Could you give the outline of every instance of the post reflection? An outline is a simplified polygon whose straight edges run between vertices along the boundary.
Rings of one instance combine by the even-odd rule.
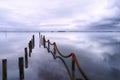
[[[58,47],[62,53],[67,54],[71,53],[72,52],[76,53],[76,55],[81,65],[81,66],[85,72],[91,80],[119,80],[120,78],[120,63],[119,65],[120,59],[120,40],[119,33],[63,33],[65,32],[57,33],[53,32],[55,33],[41,33],[43,34],[52,41],[57,43]],[[54,60],[50,54],[48,54],[47,50],[45,50],[41,48],[39,48],[39,38],[38,33],[34,33],[35,35],[36,36],[35,41],[37,43],[35,46],[35,48],[32,53],[31,58],[27,59],[29,60],[29,66],[26,70],[25,68],[25,80],[50,80],[48,79],[55,80],[68,80],[69,78],[68,74],[64,66],[60,60],[54,61]],[[4,33],[0,33],[0,60],[8,58],[6,59],[8,59],[7,64],[8,62],[8,79],[11,80],[18,80],[19,78],[18,61],[17,61],[19,56],[20,57],[24,56],[24,48],[28,46],[28,42],[33,34],[33,33]],[[2,61],[0,64],[0,80],[2,80]],[[70,64],[69,60],[66,60],[67,64],[70,65]],[[60,71],[57,70],[59,69]]]

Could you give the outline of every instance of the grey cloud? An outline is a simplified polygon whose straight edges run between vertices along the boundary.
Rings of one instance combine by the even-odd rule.
[[[1,31],[5,31],[9,30],[7,31],[11,30],[15,31],[13,30],[25,30],[23,29],[28,30],[31,28],[29,27],[33,28],[30,26],[29,26],[25,23],[19,22],[15,20],[11,19],[9,15],[12,14],[12,13],[13,12],[8,9],[1,9],[0,7],[0,29]]]
[[[89,31],[90,30],[106,30],[110,31],[108,30],[119,31],[120,29],[120,13],[119,15],[120,10],[120,6],[119,2],[120,2],[119,0],[115,0],[114,3],[114,5],[109,8],[112,9],[116,9],[116,11],[115,15],[106,17],[103,19],[97,22],[94,22],[89,25],[91,27],[87,27]],[[114,13],[114,12],[113,11],[113,13]]]
[[[93,14],[92,13],[92,9],[94,10],[94,6],[93,2],[97,0],[87,1],[83,1],[75,0],[74,2],[71,0],[63,1],[56,1],[52,0],[54,1],[49,4],[46,4],[46,6],[47,7],[43,6],[39,9],[33,10],[35,14],[31,15],[26,15],[28,16],[22,15],[21,16],[22,12],[21,12],[16,15],[20,20],[12,19],[10,18],[10,14],[14,15],[15,14],[16,14],[14,10],[11,11],[9,8],[0,8],[0,18],[1,30],[3,27],[3,29],[5,28],[10,29],[8,28],[15,30],[33,30],[33,29],[35,30],[40,28],[39,24],[42,23],[56,23],[56,20],[59,23],[65,22],[67,23],[71,23],[75,24],[73,28],[74,29],[69,29],[68,27],[68,30],[82,30],[82,29],[89,30],[97,30],[95,29],[102,30],[106,29],[111,30],[113,29],[117,30],[120,28],[117,26],[116,25],[120,24],[119,22],[119,14],[116,13],[117,16],[116,16],[112,15],[112,19],[110,14],[109,16],[108,14],[107,19],[104,17],[103,17],[104,19],[100,21],[96,22],[90,22],[88,19],[88,21],[85,19],[80,19],[81,14],[82,15],[86,16],[85,18],[92,15],[95,14],[93,10]],[[110,10],[113,9],[113,12],[115,7],[115,10],[117,6],[117,11],[119,11],[119,3],[118,5],[115,5],[109,8]],[[61,28],[58,30],[63,29],[61,30],[66,30],[66,28]],[[82,26],[81,23],[86,25],[87,26]],[[94,15],[97,16],[97,14]],[[43,28],[44,30],[46,29],[44,28]],[[50,29],[53,30],[53,29],[54,28]],[[43,2],[45,5],[44,1]],[[19,8],[18,5],[17,7]],[[97,6],[96,9],[97,11]],[[116,18],[117,17],[118,17],[118,19]],[[115,3],[117,4],[117,2]],[[109,10],[108,13],[109,14]],[[104,13],[103,15],[105,15]],[[106,20],[104,20],[105,18]],[[98,3],[98,0],[97,1]],[[55,28],[56,30],[56,27]]]
[[[89,30],[109,30],[107,31],[111,30],[116,31],[114,30],[119,31],[120,29],[120,27],[115,25],[119,25],[120,23],[120,18],[106,18],[108,19],[100,20],[102,21],[92,23],[90,27],[89,26]]]

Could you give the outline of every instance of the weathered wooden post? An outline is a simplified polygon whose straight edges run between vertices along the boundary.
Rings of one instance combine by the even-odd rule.
[[[32,36],[33,42],[33,49],[35,46],[35,36],[34,35]]]
[[[75,80],[75,61],[73,57],[72,58],[72,76],[73,80]]]
[[[30,51],[32,54],[33,44],[32,39],[30,42]]]
[[[56,43],[54,41],[53,45],[54,43],[53,47],[54,51],[54,55],[56,56],[56,45],[55,47]]]
[[[7,80],[7,59],[3,59],[2,62],[2,80]]]
[[[42,46],[43,44],[43,36],[41,34],[40,43]]]
[[[30,51],[32,54],[32,45],[33,47],[32,43],[32,39],[30,42]]]
[[[46,44],[45,35],[43,38],[43,44],[44,48],[46,48]]]
[[[29,48],[29,57],[31,57],[32,50],[32,46],[31,43],[32,45],[31,40],[28,44]]]
[[[29,51],[29,57],[31,57],[30,48],[30,42],[28,43]]]
[[[31,40],[31,47],[33,50],[34,46],[33,37]]]
[[[48,54],[50,51],[50,41],[48,39]]]
[[[41,36],[39,31],[39,49],[41,46],[41,38],[42,34]]]
[[[20,80],[24,80],[24,61],[23,57],[19,57],[19,63],[18,61],[19,65],[19,72]]]
[[[27,47],[23,50],[25,50],[25,68],[28,68],[28,56]]]

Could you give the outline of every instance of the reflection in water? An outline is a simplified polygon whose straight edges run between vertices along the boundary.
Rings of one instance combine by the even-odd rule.
[[[74,33],[42,33],[44,34],[48,37],[47,38],[51,39],[51,40],[56,42],[60,49],[63,53],[68,54],[71,52],[75,52],[80,63],[82,67],[87,74],[91,80],[119,80],[120,78],[120,63],[119,65],[120,59],[120,41],[120,37],[119,35],[120,33],[76,33],[72,32]]]
[[[7,68],[8,76],[8,80],[17,80],[19,79],[18,64],[18,57],[24,56],[24,46],[25,48],[28,44],[27,43],[29,39],[33,33],[28,33],[30,34],[26,33],[5,33],[7,32],[3,33],[1,31],[0,36],[0,61],[1,59],[0,63],[1,61],[0,66],[0,80],[2,80],[2,59],[7,59],[7,66],[8,64]]]
[[[120,48],[120,33],[77,33],[73,32],[69,33],[64,33],[60,32],[62,33],[41,33],[43,34],[52,41],[57,43],[58,47],[62,53],[67,54],[72,53],[70,52],[75,52],[77,57],[79,61],[81,66],[87,75],[91,80],[119,80],[120,78]],[[69,77],[67,72],[64,66],[60,60],[54,60],[52,57],[52,55],[47,53],[47,51],[42,48],[39,48],[39,34],[37,33],[0,33],[0,60],[2,61],[3,58],[7,58],[8,60],[8,80],[18,80],[19,78],[18,61],[18,57],[23,56],[24,56],[24,48],[28,46],[28,43],[31,38],[32,35],[35,34],[36,45],[34,50],[33,51],[32,56],[33,57],[29,58],[29,68],[27,69],[25,69],[25,80],[50,80],[48,79],[55,80],[69,80]],[[2,75],[1,62],[0,65],[0,80],[2,80]],[[70,62],[72,61],[66,60],[66,61],[70,66]]]
[[[63,63],[58,60],[59,61],[54,61],[54,60],[50,54],[48,54],[46,50],[39,48],[39,41],[38,37],[39,39],[38,33],[12,33],[7,33],[7,37],[6,38],[6,33],[0,33],[0,48],[1,46],[0,51],[0,61],[1,59],[0,68],[0,80],[2,80],[2,59],[6,59],[8,60],[7,69],[8,67],[7,73],[8,71],[8,80],[19,80],[19,76],[18,61],[18,57],[24,57],[24,48],[28,46],[28,43],[31,38],[33,34],[35,34],[36,37],[35,38],[36,45],[34,50],[33,50],[31,58],[30,57],[28,61],[29,66],[26,70],[25,68],[25,80],[50,80],[48,79],[55,80],[69,80],[69,75],[68,77],[67,72],[63,65],[60,65]]]

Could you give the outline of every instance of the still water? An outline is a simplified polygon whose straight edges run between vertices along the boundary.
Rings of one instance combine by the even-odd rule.
[[[70,54],[68,53],[74,52],[76,55],[78,59],[80,64],[84,71],[90,79],[91,80],[120,80],[120,33],[104,33],[106,32],[100,33],[95,32],[89,33],[90,32],[84,33],[78,33],[72,32],[74,33],[44,33],[47,37],[47,38],[52,40],[50,41],[55,41],[57,44],[61,52],[65,54]]]
[[[74,52],[76,55],[82,68],[86,74],[90,79],[91,80],[120,80],[120,33],[94,33],[96,32],[91,33],[87,32],[88,33],[72,32],[47,32],[43,32],[42,35],[46,35],[46,38],[51,40],[51,42],[56,42],[60,51],[64,54],[66,55],[72,52]],[[43,47],[39,48],[39,34],[37,33],[8,33],[4,32],[6,33],[0,33],[0,63],[0,80],[2,80],[2,59],[8,59],[8,67],[7,65],[8,71],[8,80],[19,80],[18,60],[18,57],[24,57],[24,48],[27,47],[28,47],[28,43],[30,40],[33,34],[35,34],[35,48],[33,51],[31,58],[29,58],[29,65],[28,69],[25,69],[25,80],[69,80],[69,77],[65,68],[64,67],[64,66],[60,60],[55,60],[53,59],[51,54],[48,54],[46,49],[43,49]],[[70,61],[69,59],[65,62],[69,65],[70,65]]]

